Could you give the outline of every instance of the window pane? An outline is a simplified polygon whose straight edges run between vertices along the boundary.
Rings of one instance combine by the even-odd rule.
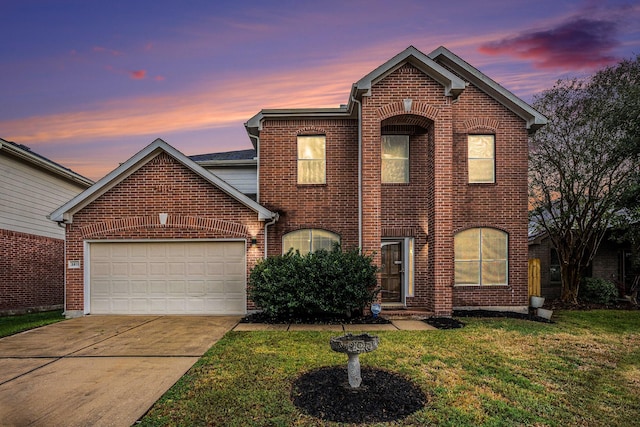
[[[312,230],[312,251],[316,251],[322,249],[330,251],[333,247],[334,243],[338,243],[339,239],[337,235],[333,233],[323,230]]]
[[[382,164],[382,171],[381,171],[383,183],[405,183],[409,182],[409,176],[408,159],[405,160],[401,159],[383,159]]]
[[[381,150],[382,156],[381,175],[383,183],[405,183],[409,182],[409,135],[386,135],[382,137],[382,145]]]
[[[466,230],[455,235],[454,242],[455,260],[480,260],[480,229],[469,229],[471,230]]]
[[[482,229],[482,260],[506,260],[507,252],[507,234],[499,230],[487,229]]]
[[[326,162],[323,160],[298,160],[298,184],[325,184],[325,172]]]
[[[382,137],[382,157],[385,158],[398,159],[402,158],[405,159],[409,157],[409,135],[386,135]]]
[[[465,261],[455,261],[455,285],[476,285],[480,284],[480,262],[478,261],[469,262]]]
[[[494,155],[494,135],[468,135],[468,157],[477,159],[480,158],[489,159],[493,159]]]
[[[303,255],[309,252],[310,248],[310,230],[300,230],[292,232],[285,235],[283,239],[283,253],[286,253],[290,249],[297,250]]]
[[[298,136],[298,159],[325,159],[325,136]]]
[[[303,184],[324,184],[326,181],[326,160],[325,156],[326,150],[326,139],[324,135],[318,136],[299,136],[297,141],[298,159],[298,183]]]
[[[507,284],[507,265],[506,261],[482,261],[482,285],[503,285]]]
[[[321,249],[331,250],[334,243],[339,243],[340,239],[338,235],[329,231],[313,229],[303,229],[287,233],[283,238],[283,253],[285,253],[291,248],[299,251],[301,255]]]
[[[492,183],[495,181],[494,174],[494,164],[493,159],[488,160],[486,159],[469,159],[468,165],[469,167],[469,182],[476,183]]]
[[[474,183],[490,183],[495,182],[495,139],[494,135],[468,135],[468,166],[469,182]]]

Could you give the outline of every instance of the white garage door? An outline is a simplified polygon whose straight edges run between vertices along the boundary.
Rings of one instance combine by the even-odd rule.
[[[89,284],[90,302],[90,312],[95,314],[246,314],[246,276],[245,243],[241,241],[225,242],[210,242],[184,241],[180,242],[110,242],[90,243],[90,280]]]

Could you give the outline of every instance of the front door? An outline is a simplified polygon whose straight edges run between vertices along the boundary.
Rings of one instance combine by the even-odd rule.
[[[403,240],[390,240],[382,242],[381,260],[382,262],[382,282],[381,297],[383,303],[403,303],[403,276],[404,272],[403,251]]]

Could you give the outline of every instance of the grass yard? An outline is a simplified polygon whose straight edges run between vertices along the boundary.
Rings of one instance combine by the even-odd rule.
[[[61,310],[57,310],[55,311],[51,311],[25,314],[19,315],[0,317],[0,338],[11,335],[16,334],[16,333],[65,320]]]
[[[378,425],[409,426],[625,426],[640,425],[640,311],[564,311],[555,314],[555,325],[514,319],[463,319],[467,326],[457,330],[379,332],[380,346],[378,350],[361,356],[361,364],[395,371],[416,382],[426,395],[428,402],[425,408],[398,422]],[[172,388],[161,398],[141,421],[142,426],[178,425],[245,426],[315,426],[336,425],[305,415],[292,404],[289,396],[293,381],[301,374],[319,367],[346,364],[346,356],[331,351],[328,342],[332,332],[230,332],[206,353],[204,357]]]

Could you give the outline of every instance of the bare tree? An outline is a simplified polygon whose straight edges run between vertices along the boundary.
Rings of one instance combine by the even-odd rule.
[[[562,287],[561,298],[564,302],[576,303],[583,271],[591,262],[625,195],[637,180],[639,166],[638,143],[640,116],[638,89],[640,84],[640,55],[633,61],[624,61],[614,67],[603,69],[589,79],[573,79],[560,81],[551,89],[544,92],[534,100],[534,107],[549,118],[549,123],[530,138],[529,157],[529,199],[532,221],[543,231],[547,233],[560,258]]]

